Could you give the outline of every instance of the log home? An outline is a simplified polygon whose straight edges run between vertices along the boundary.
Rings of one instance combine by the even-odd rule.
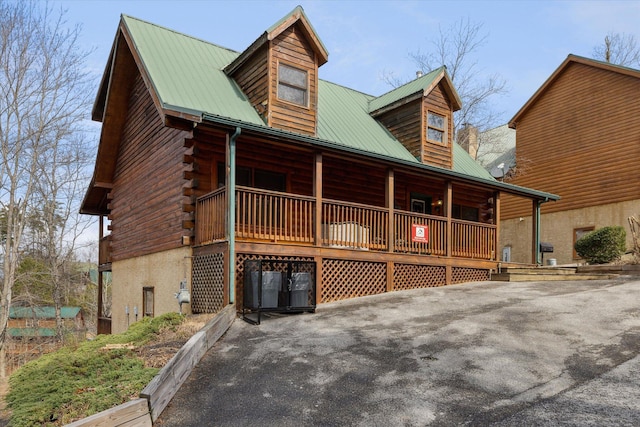
[[[509,126],[516,130],[516,164],[527,163],[526,172],[517,176],[511,183],[543,189],[562,195],[562,200],[544,205],[540,211],[541,240],[553,244],[554,254],[548,254],[560,264],[581,262],[573,248],[575,241],[585,233],[609,225],[621,225],[627,230],[628,248],[633,247],[627,218],[640,212],[640,177],[637,172],[637,161],[640,156],[640,71],[573,55],[569,55],[510,121]],[[511,251],[511,260],[517,262],[542,262],[540,258],[531,258],[531,237],[532,211],[523,201],[507,196],[503,197],[501,246]]]
[[[83,202],[82,213],[100,216],[100,270],[112,272],[112,319],[101,319],[101,331],[119,332],[141,317],[179,310],[175,295],[181,287],[190,291],[190,304],[184,307],[194,313],[214,312],[233,301],[240,310],[245,261],[271,259],[307,261],[315,263],[315,304],[396,290],[488,279],[497,262],[498,223],[501,195],[506,192],[537,205],[558,196],[498,182],[453,142],[453,115],[461,103],[444,66],[380,96],[372,96],[319,79],[318,68],[328,61],[328,52],[300,6],[261,34],[245,51],[239,53],[127,16],[122,17],[92,113],[102,127],[94,174]]]

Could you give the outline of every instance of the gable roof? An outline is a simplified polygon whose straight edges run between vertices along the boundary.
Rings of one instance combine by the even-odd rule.
[[[56,317],[55,312],[55,307],[51,306],[23,307],[15,306],[17,307],[11,306],[9,312],[11,319],[34,318],[43,319],[53,319]],[[66,319],[73,319],[80,313],[81,309],[80,307],[66,307],[61,307],[61,318]]]
[[[311,43],[312,48],[318,56],[318,67],[327,62],[328,58],[328,51],[322,42],[308,19],[301,6],[297,6],[293,10],[271,26],[230,64],[226,66],[224,70],[226,74],[231,74],[257,50],[267,42],[276,38],[285,30],[295,24],[299,24],[305,34],[306,37]]]
[[[445,91],[451,100],[452,106],[454,111],[458,111],[461,107],[461,101],[446,70],[445,65],[390,91],[370,101],[369,112],[375,116],[382,110],[386,110],[386,107],[392,107],[400,103],[406,102],[424,96],[432,91],[439,83],[443,83]]]
[[[600,69],[626,75],[633,77],[640,78],[640,70],[583,57],[570,54],[568,56],[543,84],[523,106],[508,123],[510,128],[516,129],[518,122],[531,106],[536,103],[553,84],[558,78],[571,64],[576,63],[581,64]]]
[[[451,97],[454,107],[459,108],[459,99],[444,66],[377,98],[339,85],[319,80],[317,136],[308,136],[267,126],[238,85],[225,71],[244,54],[150,23],[123,14],[120,24],[94,107],[93,119],[102,121],[109,117],[103,114],[108,101],[111,81],[117,73],[118,55],[124,55],[123,46],[127,47],[150,90],[159,112],[166,117],[186,118],[195,122],[208,122],[249,129],[254,132],[335,149],[406,165],[457,178],[479,182],[519,194],[545,199],[556,199],[555,195],[497,182],[464,151],[454,143],[452,170],[421,163],[370,114],[373,108],[379,110],[414,94],[422,94],[443,82]],[[268,30],[260,37],[268,37],[296,22],[302,22],[311,34],[316,35],[301,8],[296,8]],[[97,167],[80,212],[92,214],[102,213],[92,207],[98,199],[104,199],[108,186],[98,188],[102,181],[96,178]],[[115,163],[103,167],[102,175],[109,168],[114,169]],[[324,46],[317,39],[316,47],[324,51]],[[99,147],[98,163],[102,155]]]

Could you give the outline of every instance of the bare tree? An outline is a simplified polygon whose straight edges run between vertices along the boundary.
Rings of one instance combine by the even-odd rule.
[[[465,125],[472,125],[481,132],[495,127],[499,124],[500,114],[493,109],[490,100],[499,95],[506,93],[506,83],[498,74],[484,75],[478,65],[477,54],[486,41],[487,35],[482,32],[482,24],[475,23],[467,19],[461,19],[447,29],[440,28],[437,38],[430,41],[432,49],[425,53],[418,51],[409,55],[423,74],[445,65],[462,102],[462,109],[455,113],[455,125],[456,131]],[[396,87],[402,84],[402,80],[390,73],[385,73],[383,79],[389,84]],[[479,143],[490,143],[486,140]]]
[[[55,168],[47,167],[54,155],[64,152],[67,143],[77,136],[87,110],[87,77],[82,69],[86,55],[78,46],[79,27],[65,30],[64,12],[54,13],[48,4],[35,1],[19,2],[0,1],[0,210],[4,212],[2,236],[2,287],[0,297],[0,375],[5,376],[5,339],[13,288],[20,259],[22,241],[29,214],[45,207],[39,194],[46,187],[43,178],[60,172]],[[46,201],[56,203],[49,194]]]
[[[594,58],[613,64],[630,67],[640,68],[640,48],[634,35],[622,33],[616,33],[610,32],[605,36],[603,44],[595,47],[593,53]]]

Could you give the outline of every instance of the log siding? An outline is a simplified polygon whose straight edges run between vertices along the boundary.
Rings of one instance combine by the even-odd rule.
[[[638,199],[640,176],[637,172],[637,160],[640,156],[640,127],[637,122],[640,112],[640,78],[579,63],[571,63],[537,102],[530,107],[517,124],[517,164],[526,164],[526,171],[510,183],[558,194],[562,197],[558,202],[543,204],[542,213],[549,213]],[[531,211],[531,201],[520,198],[505,197],[502,207],[502,218],[507,219],[528,216]]]
[[[129,99],[128,116],[123,133],[114,178],[110,216],[112,232],[111,255],[113,261],[130,258],[181,246],[182,228],[182,210],[178,209],[182,201],[183,167],[182,163],[183,143],[186,132],[164,127],[140,74],[138,73]]]

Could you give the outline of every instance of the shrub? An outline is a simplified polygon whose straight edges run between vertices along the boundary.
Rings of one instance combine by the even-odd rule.
[[[575,249],[579,256],[583,258],[590,264],[601,264],[610,262],[616,260],[625,252],[626,246],[626,232],[622,226],[608,226],[599,229],[587,234],[575,242]]]

